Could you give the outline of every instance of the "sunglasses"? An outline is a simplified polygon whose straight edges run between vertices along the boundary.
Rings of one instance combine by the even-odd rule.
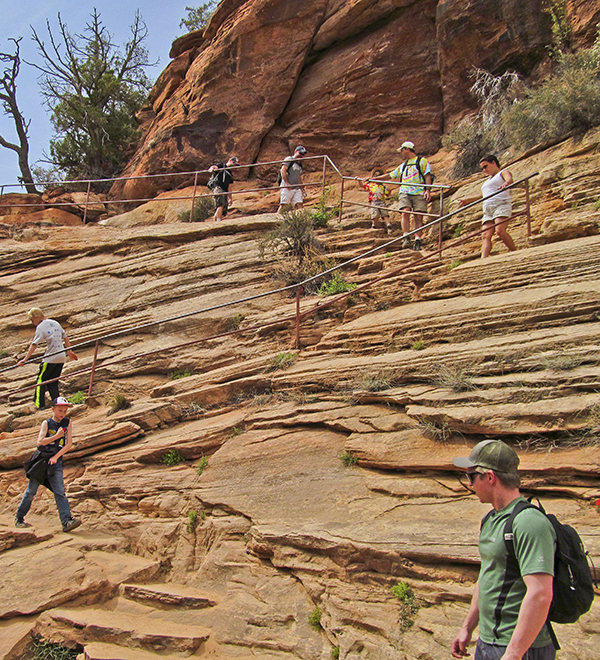
[[[468,481],[469,481],[469,485],[473,485],[476,479],[477,475],[483,475],[490,471],[485,469],[480,468],[476,468],[475,470],[466,473]]]
[[[487,170],[489,166],[489,164],[481,164],[481,169],[483,170]]]

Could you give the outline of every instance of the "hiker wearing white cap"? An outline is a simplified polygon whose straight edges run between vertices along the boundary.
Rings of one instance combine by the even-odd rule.
[[[53,492],[63,531],[69,532],[78,527],[82,522],[72,517],[69,503],[65,493],[62,458],[73,446],[71,418],[67,417],[69,408],[73,406],[63,397],[57,397],[52,404],[53,416],[42,422],[37,440],[37,447],[36,451],[30,460],[26,462],[26,472],[29,479],[28,486],[17,510],[15,518],[15,526],[20,528],[29,526],[25,521],[25,517],[29,511],[33,500],[41,484]]]
[[[474,660],[554,660],[556,651],[547,621],[553,594],[556,536],[553,526],[543,512],[535,507],[525,508],[513,518],[511,540],[514,545],[514,570],[506,546],[505,525],[517,508],[528,502],[519,493],[520,480],[518,472],[519,458],[512,448],[500,440],[486,440],[477,444],[468,457],[455,458],[453,462],[457,467],[466,469],[470,487],[482,503],[491,504],[493,508],[484,518],[480,528],[479,547],[481,566],[468,614],[452,646],[452,656],[461,659],[469,654],[467,649],[475,628],[479,625],[479,638],[475,651]]]
[[[293,156],[289,156],[285,158],[282,164],[279,177],[280,193],[280,205],[277,212],[280,213],[286,208],[291,207],[295,209],[303,208],[304,193],[304,189],[302,185],[302,180],[303,168],[300,159],[306,155],[307,151],[304,146],[298,145],[295,150]]]
[[[415,230],[423,226],[423,216],[418,213],[426,214],[428,204],[431,199],[431,189],[423,186],[423,184],[431,185],[433,181],[432,171],[427,159],[416,154],[413,141],[406,141],[397,149],[404,161],[388,175],[393,179],[398,179],[401,183],[398,196],[398,210],[402,211],[402,217],[401,222],[404,235],[403,247],[410,247],[410,240],[407,235],[410,231],[410,217],[412,212],[414,218]],[[421,232],[417,231],[415,235],[414,250],[421,250]]]
[[[59,384],[57,380],[46,385],[40,385],[44,381],[56,379],[61,375],[66,358],[66,353],[73,360],[78,360],[77,356],[70,348],[70,342],[66,333],[58,322],[52,319],[47,319],[41,309],[34,307],[26,314],[37,330],[24,358],[17,362],[17,366],[22,366],[31,358],[40,342],[46,343],[47,347],[39,368],[37,380],[38,385],[34,393],[34,402],[41,411],[45,408],[45,393],[48,392],[52,400],[56,399],[59,395]]]

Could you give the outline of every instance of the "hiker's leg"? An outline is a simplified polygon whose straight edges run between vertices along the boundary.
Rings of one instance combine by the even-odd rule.
[[[66,496],[63,475],[63,468],[62,461],[59,460],[55,465],[49,466],[48,475],[48,480],[52,488],[53,493],[61,522],[63,526],[71,519],[71,512],[69,503]]]
[[[19,506],[16,513],[16,519],[23,520],[29,511],[33,500],[36,494],[40,484],[36,480],[30,479],[26,490]]]
[[[500,217],[495,219],[496,221],[496,225],[495,229],[497,235],[502,241],[510,251],[515,251],[516,247],[512,238],[507,231],[508,221],[509,219],[505,217]]]
[[[484,230],[482,234],[482,250],[481,257],[485,258],[490,255],[492,244],[492,238],[494,234],[494,225],[493,221],[486,221],[483,225]]]

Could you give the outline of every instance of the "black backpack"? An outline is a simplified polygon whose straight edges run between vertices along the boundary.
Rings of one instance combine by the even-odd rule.
[[[537,506],[531,503],[532,497],[528,501],[517,503],[504,528],[504,539],[507,552],[507,564],[505,577],[495,614],[495,626],[499,627],[502,606],[513,583],[520,575],[513,542],[513,523],[516,516],[525,509],[533,508],[544,514],[552,525],[556,534],[556,548],[554,566],[553,597],[546,623],[555,648],[561,648],[549,621],[560,623],[574,623],[591,608],[594,597],[595,576],[590,569],[589,556],[576,530],[568,525],[560,523],[554,514],[547,514],[539,501]],[[488,518],[489,514],[482,520],[482,526]]]
[[[297,164],[300,168],[302,172],[302,164],[295,160],[287,161],[287,160],[282,162],[282,168],[284,164],[288,166],[288,171],[295,164]],[[281,167],[278,174],[277,183],[277,185],[281,185],[282,181],[283,181],[281,173]]]
[[[425,177],[421,167],[421,157],[417,156],[415,164],[418,173],[422,183],[426,183]],[[400,180],[401,182],[405,171],[408,166],[408,161],[405,161],[402,167],[400,175]],[[429,172],[431,179],[431,183],[433,183],[435,179],[435,175],[431,172]]]

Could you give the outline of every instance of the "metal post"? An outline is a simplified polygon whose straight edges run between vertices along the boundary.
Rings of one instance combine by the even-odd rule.
[[[299,285],[296,289],[296,331],[295,348],[298,349],[300,348],[300,296],[301,288]]]
[[[531,237],[531,225],[530,202],[529,185],[529,181],[527,178],[525,181],[525,191],[526,211],[527,233],[527,237]]]
[[[439,257],[440,262],[442,259],[442,249],[443,229],[442,225],[444,221],[440,219],[439,226],[439,243],[438,247]],[[444,189],[440,188],[440,218],[443,218],[443,190]]]
[[[322,195],[324,199],[325,193],[326,171],[326,158],[324,155],[323,160],[323,168],[322,189]]]
[[[190,222],[193,222],[193,218],[197,188],[198,172],[196,172],[195,175],[193,191],[192,202],[191,210],[190,215]]]
[[[86,223],[89,199],[91,186],[91,180],[88,180],[87,192],[86,197],[84,212],[83,221],[84,226]]]
[[[96,340],[95,347],[90,377],[90,382],[88,390],[88,396],[92,396],[92,392],[95,370],[96,370],[97,358],[99,346],[99,340]]]
[[[344,194],[344,184],[345,180],[342,176],[340,203],[339,208],[338,223],[340,223],[342,219],[343,208]]]

